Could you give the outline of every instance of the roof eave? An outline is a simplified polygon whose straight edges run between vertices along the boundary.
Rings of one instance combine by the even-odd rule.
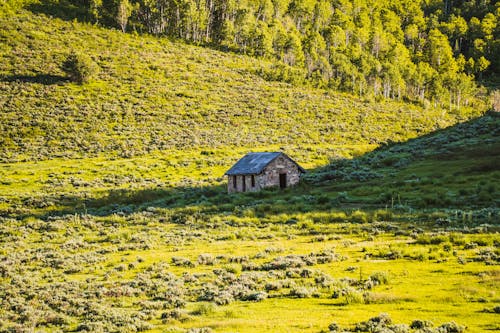
[[[300,166],[300,165],[287,155],[285,153],[281,152],[273,152],[278,154],[277,155],[266,163],[266,164],[262,166],[258,172],[254,172],[250,173],[246,172],[247,173],[239,172],[231,172],[234,166],[226,172],[224,174],[225,176],[246,175],[258,175],[262,173],[264,169],[276,159],[279,157],[284,155],[287,158],[295,164],[301,173],[307,173],[305,169]],[[239,163],[239,161],[235,163],[235,165]]]
[[[227,172],[223,175],[225,176],[229,176],[244,175],[258,175],[262,173],[263,172],[255,173],[231,173]]]

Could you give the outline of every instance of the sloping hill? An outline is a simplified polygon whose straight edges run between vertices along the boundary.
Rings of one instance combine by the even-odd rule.
[[[460,114],[398,102],[365,99],[306,87],[265,81],[258,74],[271,65],[267,61],[212,50],[154,37],[126,34],[76,22],[70,22],[35,14],[23,9],[12,9],[0,16],[0,130],[0,157],[3,161],[36,160],[58,157],[94,156],[100,153],[128,157],[171,148],[208,147],[247,147],[261,150],[271,145],[289,145],[314,148],[336,144],[376,144],[388,141],[401,141],[456,123],[482,111],[472,108],[463,109]],[[64,58],[73,50],[87,53],[100,67],[98,78],[89,84],[79,85],[69,82],[60,68]]]
[[[470,107],[459,112],[381,100],[360,99],[353,96],[263,80],[258,73],[270,66],[268,62],[146,36],[124,34],[80,23],[58,20],[17,8],[4,11],[0,6],[0,331],[97,332],[319,332],[324,330],[414,332],[463,332],[465,325],[473,332],[499,331],[498,317],[499,205],[500,116]],[[248,150],[282,149],[310,171],[304,181],[296,188],[227,195],[222,174]],[[59,67],[71,49],[88,53],[101,69],[97,79],[81,86],[70,82]]]
[[[404,206],[416,208],[434,207],[467,208],[474,207],[498,207],[498,199],[500,176],[500,117],[493,112],[484,116],[402,143],[385,145],[358,158],[337,160],[309,176],[311,182],[322,185],[325,192],[338,191],[347,191],[348,195],[338,199],[344,202],[382,204],[387,207]]]

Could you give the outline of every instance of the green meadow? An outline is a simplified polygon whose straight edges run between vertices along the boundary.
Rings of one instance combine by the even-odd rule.
[[[0,332],[421,332],[491,332],[500,330],[500,117],[479,99],[466,107],[450,109],[367,96],[362,97],[301,85],[266,80],[259,74],[274,63],[270,60],[214,50],[164,38],[115,31],[86,23],[64,20],[31,12],[12,1],[0,5],[0,167]],[[224,172],[249,151],[283,151],[308,170],[298,185],[289,189],[227,195]],[[95,80],[82,85],[70,82],[61,69],[63,58],[74,49],[86,52],[101,68]]]
[[[226,195],[223,172],[247,150],[200,150],[159,152],[132,158],[111,158],[55,159],[2,164],[1,215],[2,329],[6,331],[32,329],[37,331],[198,332],[327,332],[333,323],[343,330],[371,331],[384,328],[394,332],[422,331],[419,325],[432,325],[427,331],[445,332],[498,330],[499,283],[498,188],[498,116],[486,116],[404,143],[387,146],[359,155],[360,146],[342,147],[344,156],[331,161],[327,166],[316,149],[289,152],[309,168],[300,186],[284,191],[273,190],[237,195]],[[394,166],[393,160],[401,161],[406,158],[404,167]]]

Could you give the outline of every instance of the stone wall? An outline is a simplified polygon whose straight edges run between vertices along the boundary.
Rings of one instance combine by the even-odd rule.
[[[243,192],[255,192],[266,187],[280,187],[280,174],[286,174],[286,188],[297,184],[300,179],[300,171],[296,164],[285,156],[280,156],[263,169],[262,174],[254,175],[254,186],[252,186],[252,175],[228,175],[228,193]],[[236,187],[235,184],[235,179],[236,181]]]
[[[252,175],[238,175],[234,176],[230,175],[228,177],[228,193],[241,192],[256,192],[262,188],[260,180],[260,175],[254,175],[254,186],[252,186]],[[234,180],[236,180],[236,187],[234,184]],[[244,187],[243,182],[246,182]]]
[[[276,186],[280,187],[280,179],[279,175],[282,173],[286,173],[286,187],[295,185],[299,182],[300,178],[300,171],[295,163],[289,159],[283,156],[280,156],[270,163],[263,171],[259,178],[259,184],[261,188],[268,187]]]

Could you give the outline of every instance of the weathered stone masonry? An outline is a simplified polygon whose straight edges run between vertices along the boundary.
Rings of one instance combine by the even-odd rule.
[[[231,168],[226,174],[228,177],[228,193],[241,192],[255,192],[267,187],[279,187],[283,188],[295,185],[299,182],[301,174],[306,171],[286,155],[282,153],[251,153],[246,155]]]

